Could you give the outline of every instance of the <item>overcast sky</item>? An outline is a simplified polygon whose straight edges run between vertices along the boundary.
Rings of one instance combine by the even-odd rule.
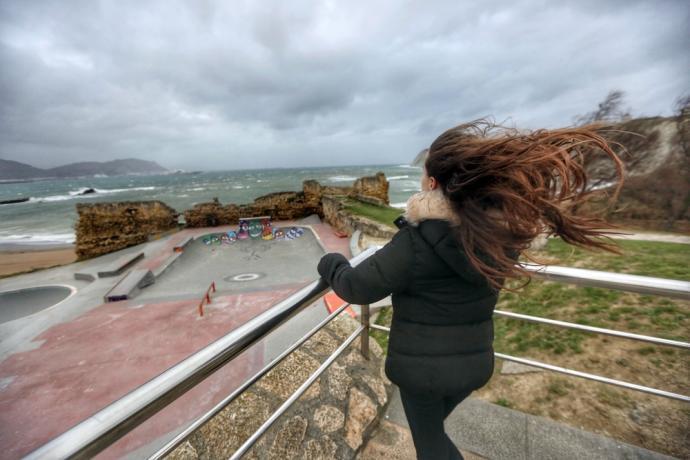
[[[133,157],[157,161],[167,168],[200,169],[233,169],[287,166],[407,163],[446,128],[484,115],[524,128],[553,127],[572,124],[574,116],[594,109],[611,89],[621,89],[634,116],[670,115],[675,98],[690,91],[690,1],[455,1],[216,1],[1,1],[0,6],[0,157],[46,167],[77,161]]]

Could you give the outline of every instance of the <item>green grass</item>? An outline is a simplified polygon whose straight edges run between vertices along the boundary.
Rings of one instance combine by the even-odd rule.
[[[375,324],[384,326],[389,327],[391,323],[392,317],[393,312],[392,307],[383,307],[380,311],[374,323]],[[381,347],[384,352],[387,352],[389,335],[388,332],[377,330],[371,330],[370,337],[374,338],[378,343]]]
[[[601,270],[647,276],[684,280],[690,279],[690,245],[686,244],[659,242],[617,240],[616,243],[623,255],[619,255],[602,251],[591,251],[574,247],[557,238],[549,239],[546,251],[542,251],[539,255],[546,255],[558,259],[560,265],[571,266],[586,259],[588,269]]]
[[[502,291],[497,309],[594,326],[634,332],[685,341],[690,327],[690,312],[684,303],[670,298],[635,294],[598,288],[576,286],[534,279],[518,293]],[[547,259],[550,264],[685,280],[690,279],[690,245],[639,241],[619,241],[624,254],[620,256],[599,251],[587,251],[570,246],[558,239],[550,239],[545,249],[534,254],[539,258]],[[584,341],[593,335],[569,330],[501,318],[496,321],[496,349],[501,352],[519,354],[534,350],[541,350],[557,354],[582,354]],[[646,347],[639,354],[652,354],[662,349],[656,347]]]
[[[347,199],[344,203],[345,209],[353,214],[368,218],[394,228],[393,221],[403,213],[403,210],[391,207],[384,207],[371,204],[352,199]]]

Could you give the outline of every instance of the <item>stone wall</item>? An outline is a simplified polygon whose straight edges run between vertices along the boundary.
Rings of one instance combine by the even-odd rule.
[[[325,186],[314,180],[303,181],[303,189],[299,192],[281,192],[273,193],[259,197],[249,204],[221,204],[217,199],[212,202],[196,204],[191,210],[184,211],[185,222],[188,227],[209,227],[221,225],[237,224],[240,217],[261,216],[266,215],[275,220],[294,220],[314,214],[324,216],[322,205],[322,198],[329,196],[362,196],[378,203],[388,203],[388,182],[382,172],[374,176],[357,179],[351,187]]]
[[[94,257],[112,252],[147,241],[150,235],[160,233],[176,227],[178,215],[176,211],[160,201],[146,201],[144,202],[133,202],[77,204],[78,220],[76,226],[76,252],[79,259],[84,259]]]
[[[259,460],[278,459],[353,459],[362,448],[383,414],[392,386],[383,373],[383,352],[375,340],[370,339],[370,361],[364,360],[359,351],[359,340],[355,341],[267,432],[243,458]],[[246,391],[167,457],[173,459],[229,458],[259,427],[357,327],[358,323],[346,315],[341,315]]]
[[[323,216],[325,221],[330,225],[339,231],[352,235],[356,229],[361,231],[361,232],[376,238],[392,238],[396,232],[396,229],[364,217],[352,214],[346,210],[341,197],[327,196],[322,197]]]
[[[386,205],[390,205],[388,193],[389,189],[389,184],[385,177],[384,173],[379,172],[374,176],[369,176],[360,178],[356,180],[353,186],[353,196],[360,196],[376,198],[381,201]]]

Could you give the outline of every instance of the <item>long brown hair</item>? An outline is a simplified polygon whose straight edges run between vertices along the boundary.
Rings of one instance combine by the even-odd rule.
[[[588,156],[605,154],[613,161],[618,181],[613,194],[613,200],[618,196],[623,179],[623,164],[609,144],[597,131],[598,126],[591,125],[582,127],[524,132],[498,126],[487,120],[482,119],[450,129],[438,137],[431,145],[425,164],[427,174],[437,180],[459,221],[453,228],[455,237],[464,249],[472,265],[487,278],[491,286],[500,290],[505,278],[526,278],[525,284],[529,282],[529,272],[515,263],[517,255],[529,248],[530,244],[539,234],[558,235],[567,243],[586,248],[596,248],[618,253],[617,246],[605,235],[616,233],[609,230],[615,226],[594,215],[584,216],[575,213],[576,208],[587,200],[592,192],[588,185],[588,176],[584,164]]]

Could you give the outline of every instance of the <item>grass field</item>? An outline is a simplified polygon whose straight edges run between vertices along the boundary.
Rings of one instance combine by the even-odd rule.
[[[501,374],[502,362],[498,361],[496,371],[490,383],[476,394],[480,397],[506,407],[551,418],[654,450],[683,458],[690,458],[690,450],[686,430],[690,423],[690,405],[653,396],[548,372],[531,372],[523,374]],[[497,352],[531,358],[544,362],[688,395],[690,391],[690,352],[676,348],[653,346],[645,343],[596,335],[497,317],[495,321],[495,348]],[[684,341],[690,340],[690,301],[595,288],[582,287],[534,279],[517,293],[502,291],[496,309]],[[690,281],[690,245],[641,241],[617,241],[623,255],[574,248],[557,239],[550,239],[545,249],[533,253],[542,263]],[[376,321],[381,324],[390,323],[391,311],[383,311]],[[371,334],[384,348],[387,343],[386,335],[377,331]]]
[[[347,199],[345,202],[345,209],[353,214],[365,217],[394,228],[393,221],[404,212],[403,210],[391,207],[383,207],[351,199]]]

